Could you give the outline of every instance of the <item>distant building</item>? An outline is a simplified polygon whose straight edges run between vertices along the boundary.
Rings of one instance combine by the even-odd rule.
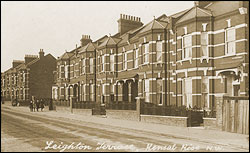
[[[45,57],[43,50],[41,49],[39,53],[39,56],[33,55],[25,55],[24,61],[14,60],[12,64],[12,68],[9,69],[1,74],[1,96],[5,98],[10,100],[14,99],[23,100],[30,100],[32,96],[36,97],[37,98],[51,98],[52,87],[53,81],[53,73],[56,69],[56,60],[51,54],[47,54]]]
[[[55,71],[56,78],[52,94],[54,99],[60,99],[67,100],[71,97],[75,97],[77,101],[95,101],[103,103],[111,103],[114,101],[120,101],[135,102],[135,97],[141,97],[145,98],[145,102],[154,103],[158,105],[169,105],[195,107],[202,109],[211,109],[215,106],[214,101],[214,96],[218,95],[245,96],[249,95],[249,24],[249,14],[248,16],[249,4],[247,1],[196,1],[192,8],[179,12],[170,16],[164,14],[148,23],[143,25],[138,17],[121,14],[118,24],[118,33],[112,36],[105,36],[94,42],[93,43],[89,36],[83,35],[81,46],[69,52],[64,53],[57,61],[57,71]]]

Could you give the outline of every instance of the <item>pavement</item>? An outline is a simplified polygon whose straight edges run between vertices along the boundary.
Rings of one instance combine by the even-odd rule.
[[[158,124],[141,122],[125,120],[106,118],[103,116],[85,116],[77,114],[73,114],[69,112],[51,111],[48,110],[47,106],[43,112],[30,112],[36,115],[45,116],[51,118],[61,118],[65,120],[78,121],[82,121],[92,123],[96,123],[100,125],[107,126],[111,125],[114,127],[120,127],[132,130],[137,130],[149,132],[168,136],[172,136],[174,138],[189,140],[206,143],[213,145],[219,145],[225,148],[229,147],[232,148],[238,148],[249,151],[249,135],[238,134],[236,133],[231,133],[223,131],[213,130],[201,128],[185,127],[177,127]],[[1,106],[3,107],[17,111],[25,112],[29,112],[29,108],[27,107],[13,107],[7,102]]]

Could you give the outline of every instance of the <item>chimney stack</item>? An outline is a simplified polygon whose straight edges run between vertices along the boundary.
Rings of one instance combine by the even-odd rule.
[[[40,49],[39,53],[39,57],[41,60],[44,56],[44,52],[43,49]]]
[[[24,63],[24,61],[18,60],[13,60],[12,64],[12,68],[14,68],[18,66],[19,65]]]
[[[39,58],[38,57],[37,55],[25,55],[25,64],[27,64],[32,61]]]
[[[90,40],[90,35],[82,35],[81,44],[82,47],[86,45],[90,42],[92,42],[91,38]]]
[[[118,30],[120,34],[121,35],[133,29],[141,27],[143,24],[140,19],[139,17],[132,16],[128,15],[120,14],[120,19],[118,21]]]

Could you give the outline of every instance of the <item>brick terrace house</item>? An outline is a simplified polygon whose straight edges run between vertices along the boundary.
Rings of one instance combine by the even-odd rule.
[[[32,96],[39,98],[51,98],[52,87],[53,81],[53,73],[56,69],[56,59],[50,54],[44,55],[42,48],[39,53],[39,57],[36,55],[25,55],[24,61],[14,60],[12,64],[12,68],[9,69],[1,74],[1,96],[9,100],[17,99],[23,101],[30,100]]]
[[[143,25],[139,17],[130,16],[121,14],[118,24],[118,33],[109,36],[105,36],[94,42],[93,43],[89,36],[83,35],[81,46],[69,52],[64,53],[57,61],[57,65],[56,78],[52,94],[54,99],[62,99],[67,100],[71,97],[75,97],[77,101],[90,101],[104,103],[112,103],[112,101],[120,101],[135,102],[135,97],[143,97],[146,102],[153,103],[159,105],[168,105],[194,107],[211,110],[214,106],[214,95],[246,96],[249,95],[249,44],[248,15],[249,3],[245,1],[196,1],[192,8],[177,13],[170,16],[164,14],[148,23]]]

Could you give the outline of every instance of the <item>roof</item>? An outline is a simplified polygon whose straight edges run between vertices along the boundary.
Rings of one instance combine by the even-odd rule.
[[[98,46],[101,47],[111,45],[115,45],[122,39],[111,37],[111,36],[107,38],[109,39],[107,39],[101,44]]]
[[[206,10],[208,9],[204,9],[194,6],[196,7],[194,7],[190,10],[175,23],[180,23],[194,18],[197,17],[209,17],[213,16],[211,12],[212,11]]]
[[[28,66],[29,66],[35,63],[41,59],[38,58],[36,59],[35,59],[30,62],[25,65]]]
[[[236,10],[240,7],[239,6],[240,1],[213,1],[212,4],[205,7],[206,9],[210,9],[212,11],[213,15],[213,16],[217,16],[222,14]]]
[[[168,23],[167,22],[159,21],[155,19],[146,25],[144,27],[139,33],[141,33],[152,30],[157,29],[165,29],[167,27]]]
[[[72,52],[66,52],[61,56],[60,55],[59,60],[64,60],[68,59],[75,54]]]
[[[186,13],[193,8],[190,8],[179,12],[172,15],[169,16],[175,18],[176,18],[180,17]]]
[[[84,46],[79,49],[79,53],[87,51],[94,51],[96,48],[97,47],[96,44],[95,44],[91,42],[88,43],[88,44]]]

